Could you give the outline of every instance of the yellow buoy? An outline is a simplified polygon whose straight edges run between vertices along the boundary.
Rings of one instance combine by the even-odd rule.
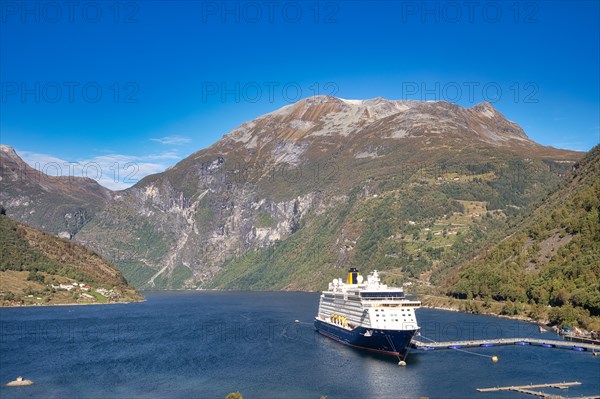
[[[498,357],[496,356],[494,356],[491,358],[492,362],[497,363],[498,361]]]

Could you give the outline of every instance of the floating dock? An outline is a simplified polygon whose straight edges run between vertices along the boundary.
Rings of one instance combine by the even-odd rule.
[[[565,334],[563,338],[567,341],[577,342],[594,344],[598,346],[600,346],[600,340],[591,338],[583,337],[570,334]]]
[[[532,338],[502,338],[498,339],[461,341],[431,342],[425,342],[414,339],[411,342],[411,346],[416,349],[421,350],[448,349],[458,349],[470,347],[488,347],[508,345],[518,345],[527,346],[529,345],[550,348],[560,348],[578,351],[600,351],[600,345],[590,343],[556,340],[548,340]]]
[[[535,391],[532,389],[541,388],[553,388],[563,390],[567,389],[572,386],[581,385],[581,382],[575,381],[573,382],[547,383],[545,384],[536,384],[517,386],[494,387],[490,388],[477,388],[477,391],[482,392],[488,392],[511,391],[527,394],[544,398],[561,399],[600,399],[600,396],[590,396],[573,398],[569,398],[550,393],[539,391]]]

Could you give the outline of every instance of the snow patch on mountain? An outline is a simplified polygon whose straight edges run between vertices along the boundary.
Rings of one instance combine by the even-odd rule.
[[[345,99],[340,98],[340,100],[348,104],[353,105],[361,105],[363,102],[363,100]]]

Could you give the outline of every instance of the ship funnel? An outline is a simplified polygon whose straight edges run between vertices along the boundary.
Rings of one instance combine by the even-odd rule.
[[[358,280],[359,273],[358,269],[354,268],[350,268],[348,272],[348,277],[347,284],[356,284],[358,283],[357,279]]]

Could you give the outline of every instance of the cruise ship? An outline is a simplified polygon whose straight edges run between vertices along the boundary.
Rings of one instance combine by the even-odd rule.
[[[420,307],[421,302],[406,299],[402,288],[390,287],[380,282],[379,273],[374,271],[364,279],[356,268],[350,268],[346,284],[340,279],[335,279],[330,283],[327,291],[323,291],[320,297],[319,310],[314,322],[315,327],[319,333],[347,345],[357,348],[366,349],[400,357],[405,355],[412,339],[419,329],[414,310]]]

